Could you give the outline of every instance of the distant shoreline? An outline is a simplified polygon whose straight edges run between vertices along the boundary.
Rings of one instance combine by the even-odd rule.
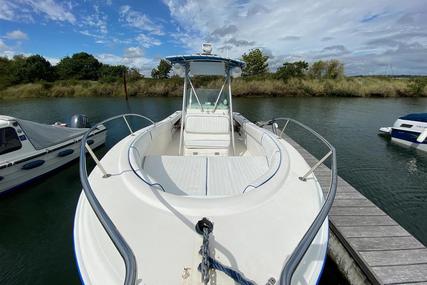
[[[347,77],[343,79],[306,79],[292,78],[286,81],[268,78],[238,78],[233,80],[232,91],[234,97],[362,97],[384,97],[388,98],[407,97],[427,97],[427,83],[424,77],[415,78],[407,77],[396,78],[384,77],[367,77]],[[66,81],[44,82],[14,85],[0,91],[0,99],[37,98],[82,97],[124,97],[124,87],[121,81],[109,83],[97,81],[68,80]],[[145,78],[127,83],[129,97],[177,97],[182,96],[182,78],[158,79]],[[214,80],[203,83],[205,87],[220,86],[220,80]]]

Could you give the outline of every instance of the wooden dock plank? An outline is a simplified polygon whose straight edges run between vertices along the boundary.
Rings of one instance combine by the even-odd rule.
[[[361,199],[366,198],[363,195],[358,192],[349,193],[347,192],[342,192],[338,191],[336,194],[335,200],[342,199]]]
[[[376,267],[372,267],[373,270],[378,277],[382,282],[382,284],[403,284],[421,282],[427,282],[427,264],[416,264],[414,265],[408,265],[390,266],[382,267],[380,266]]]
[[[372,202],[365,198],[361,198],[363,199],[341,199],[335,200],[333,205],[337,207],[375,207],[375,206]]]
[[[372,215],[382,216],[386,215],[383,211],[376,207],[375,206],[371,207],[341,207],[335,206],[331,209],[330,214],[332,216],[338,215],[343,216],[374,216]]]
[[[337,193],[329,216],[331,229],[373,284],[384,284],[427,285],[427,248],[395,221],[341,177],[337,177]],[[325,194],[329,191],[330,184],[330,169],[322,163],[314,172],[315,176]],[[310,166],[314,165],[318,160],[306,150],[288,137],[284,138],[300,152]]]
[[[387,216],[381,215],[383,216],[330,216],[330,220],[334,223],[335,226],[393,226],[391,225],[397,226],[398,224],[392,219],[388,216]]]
[[[410,236],[410,234],[400,226],[340,226],[339,229],[342,234],[347,238],[354,237],[393,237]]]
[[[421,249],[415,249],[395,250],[373,251],[366,251],[360,252],[361,255],[365,260],[368,263],[372,266],[379,266],[402,265],[423,264],[427,264],[427,248]]]
[[[360,252],[364,251],[387,250],[396,250],[411,249],[415,249],[426,248],[417,240],[411,236],[405,236],[401,237],[365,237],[347,238],[348,241],[354,249]]]

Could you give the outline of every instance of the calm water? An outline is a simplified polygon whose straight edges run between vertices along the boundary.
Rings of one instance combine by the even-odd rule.
[[[378,128],[382,126],[390,126],[397,116],[412,112],[427,112],[427,99],[364,99],[342,98],[239,98],[234,101],[234,108],[253,121],[270,119],[276,116],[292,117],[312,127],[329,140],[337,148],[338,168],[339,174],[389,214],[425,244],[427,243],[427,155],[416,151],[395,146],[377,135]],[[0,197],[0,284],[79,284],[73,251],[72,234],[74,212],[81,189],[78,177],[78,166],[76,162],[67,166],[60,171],[31,186]],[[132,99],[127,103],[123,99],[111,98],[64,99],[0,101],[0,113],[42,122],[67,121],[75,113],[87,114],[92,122],[123,113],[138,113],[146,115],[155,120],[159,120],[180,108],[180,98],[148,98]],[[331,284],[330,280],[323,280],[323,284]],[[326,273],[330,275],[331,271],[329,265]],[[339,280],[333,284],[343,283]]]

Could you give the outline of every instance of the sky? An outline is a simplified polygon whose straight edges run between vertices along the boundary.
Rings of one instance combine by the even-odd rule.
[[[347,75],[384,74],[388,75],[409,74],[427,74],[427,4],[425,0],[245,0],[165,0],[161,1],[133,0],[0,0],[0,56],[12,57],[17,54],[40,54],[54,64],[64,57],[82,51],[92,54],[105,64],[121,64],[137,68],[146,75],[164,56],[200,52],[202,42],[213,43],[213,53],[239,59],[242,54],[254,48],[261,48],[269,57],[269,65],[272,71],[287,61],[305,60],[311,62],[321,59],[338,59],[343,61]]]

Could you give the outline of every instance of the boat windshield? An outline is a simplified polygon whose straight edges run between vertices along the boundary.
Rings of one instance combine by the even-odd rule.
[[[229,107],[228,96],[228,92],[224,87],[221,93],[221,89],[215,89],[197,88],[193,90],[191,88],[187,90],[189,96],[187,106],[188,109],[219,110],[227,110]]]

